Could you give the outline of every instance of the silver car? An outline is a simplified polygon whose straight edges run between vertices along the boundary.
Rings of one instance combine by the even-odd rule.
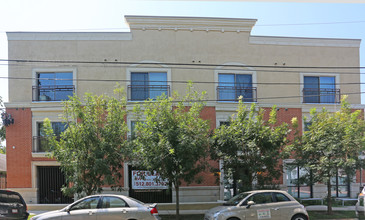
[[[109,220],[131,220],[129,219],[138,220],[160,220],[157,209],[156,208],[156,204],[150,205],[145,204],[135,199],[126,196],[118,195],[95,195],[86,197],[79,200],[71,204],[60,210],[48,212],[32,217],[31,220],[44,220],[48,219],[61,220],[81,220],[85,219],[92,220],[108,219]]]
[[[304,207],[285,191],[273,190],[258,190],[256,191],[251,191],[242,193],[237,195],[221,206],[213,208],[206,212],[204,220],[251,220],[264,219],[287,220],[309,220],[308,214]]]

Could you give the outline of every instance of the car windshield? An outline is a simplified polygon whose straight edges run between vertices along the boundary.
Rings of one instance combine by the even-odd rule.
[[[241,193],[233,197],[225,203],[222,205],[229,206],[236,206],[238,204],[245,198],[249,195],[251,194],[249,193]]]

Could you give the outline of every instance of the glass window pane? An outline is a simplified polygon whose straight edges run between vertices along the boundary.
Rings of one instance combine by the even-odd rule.
[[[55,77],[56,81],[55,79],[55,84],[58,85],[73,85],[73,73],[71,72],[59,72],[54,74],[56,75]]]
[[[320,77],[320,88],[323,89],[335,89],[335,77]]]
[[[237,97],[236,98],[235,83],[234,78],[234,74],[219,74],[218,78],[219,82],[219,90],[218,92],[219,96],[219,100],[228,100],[235,101]]]
[[[71,211],[75,210],[86,209],[95,209],[97,208],[98,200],[99,202],[99,197],[91,197],[93,198],[88,198],[83,200],[76,204],[71,208]]]
[[[219,74],[219,86],[235,86],[234,78],[234,74]]]
[[[254,195],[249,198],[248,201],[254,201],[256,205],[257,204],[261,204],[270,203],[274,202],[272,200],[272,194],[270,193],[258,193]]]
[[[290,201],[290,199],[288,197],[281,193],[276,193],[274,194],[276,198],[277,203],[278,202],[281,202]]]
[[[254,101],[253,100],[252,83],[252,75],[242,74],[237,74],[236,77],[236,86],[237,92],[236,97],[240,97],[241,96],[243,97],[243,101],[250,102]]]
[[[52,122],[52,127],[54,132],[56,136],[60,136],[62,132],[64,132],[66,129],[67,124],[62,122]]]
[[[252,87],[252,75],[244,74],[237,74],[236,77],[236,86],[239,87]]]
[[[38,73],[38,100],[41,101],[48,101],[52,100],[54,96],[54,92],[53,88],[54,86],[54,82],[55,74],[53,73]]]
[[[134,100],[146,100],[148,97],[148,73],[131,73],[131,99]]]
[[[164,94],[167,96],[168,96],[167,87],[166,88],[167,82],[167,73],[157,73],[153,72],[155,73],[149,73],[149,98],[154,99],[155,99],[163,94]]]
[[[336,94],[335,87],[335,77],[320,77],[320,82],[321,98],[320,102],[323,103],[335,103],[335,98]]]
[[[304,95],[303,93],[304,99],[304,103],[319,103],[319,77],[313,77],[305,76],[304,79]]]
[[[103,197],[102,206],[102,208],[119,208],[128,207],[127,203],[123,200],[117,197],[116,197],[106,196],[108,197]]]

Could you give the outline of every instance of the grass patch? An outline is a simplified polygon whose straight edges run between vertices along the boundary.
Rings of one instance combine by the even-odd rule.
[[[309,217],[311,219],[340,219],[353,218],[357,218],[355,211],[333,211],[333,213],[332,215],[328,215],[326,211],[308,211]]]
[[[201,220],[205,217],[204,216],[203,214],[196,214],[194,215],[180,215],[180,220]],[[174,215],[158,215],[160,216],[162,220],[175,220],[176,218],[176,216]]]

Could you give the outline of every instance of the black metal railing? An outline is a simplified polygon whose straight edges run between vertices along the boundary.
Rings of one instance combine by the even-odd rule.
[[[304,88],[303,91],[303,103],[340,103],[341,96],[340,89],[320,89],[308,88]]]
[[[33,146],[32,151],[33,153],[48,152],[50,151],[50,146],[49,142],[46,137],[40,136],[33,136]],[[57,136],[56,139],[57,140],[59,141],[60,140],[60,136]]]
[[[72,96],[75,90],[75,89],[74,85],[60,85],[56,86],[33,86],[32,89],[32,100],[35,101],[57,101],[68,100],[70,95],[71,96]]]
[[[168,97],[170,96],[170,86],[168,85],[148,85],[150,86],[142,85],[129,85],[128,88],[128,101],[143,101],[149,99],[156,99],[158,96],[165,95]]]
[[[217,93],[218,101],[232,101],[237,102],[241,96],[243,102],[257,102],[257,88],[255,87],[244,87],[224,86],[218,86],[217,89]]]

